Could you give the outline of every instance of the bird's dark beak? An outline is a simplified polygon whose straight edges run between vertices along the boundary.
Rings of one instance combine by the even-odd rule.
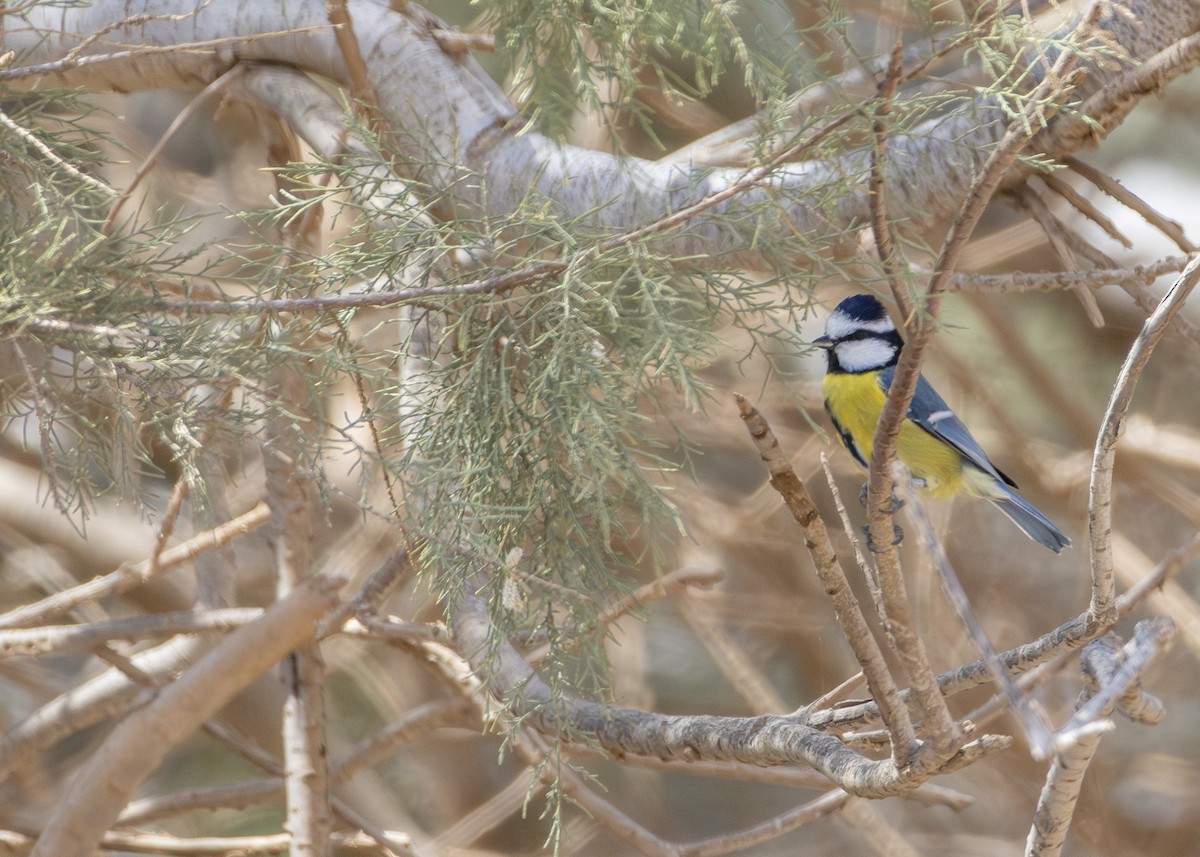
[[[832,348],[833,344],[832,340],[827,336],[823,335],[811,341],[809,344],[816,347],[824,349]]]

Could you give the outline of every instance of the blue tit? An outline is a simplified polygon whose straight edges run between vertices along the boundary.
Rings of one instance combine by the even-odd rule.
[[[962,491],[991,502],[1031,538],[1058,554],[1072,542],[1059,528],[1013,490],[1017,485],[991,462],[982,448],[935,390],[922,375],[898,435],[897,456],[909,469],[916,484],[925,488],[933,497],[948,497]],[[904,342],[879,301],[873,296],[862,294],[843,299],[826,322],[825,334],[812,343],[827,350],[827,370],[823,383],[826,410],[847,449],[862,466],[867,468],[872,452],[874,435]]]

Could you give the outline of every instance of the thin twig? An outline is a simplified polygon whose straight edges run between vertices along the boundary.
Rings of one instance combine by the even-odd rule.
[[[106,831],[139,784],[157,767],[164,755],[288,652],[312,636],[317,619],[332,607],[341,580],[330,578],[317,578],[267,609],[261,619],[232,633],[146,705],[122,720],[74,778],[44,828],[30,857],[91,857]]]
[[[938,572],[943,590],[968,631],[992,677],[1000,688],[1022,727],[1032,755],[1037,760],[1045,759],[1053,749],[1053,736],[1049,723],[1042,712],[1035,708],[1027,696],[1019,691],[1008,671],[1003,667],[989,639],[975,615],[974,611],[920,498],[913,488],[911,475],[901,462],[894,464],[893,480],[908,517],[916,527],[919,539],[925,552]]]
[[[744,397],[734,394],[742,418],[768,470],[771,484],[780,494],[785,504],[804,533],[805,543],[824,588],[832,603],[843,632],[863,672],[872,696],[879,704],[881,714],[892,738],[894,755],[898,766],[904,768],[915,757],[919,746],[908,711],[904,705],[880,647],[869,626],[834,551],[827,529],[805,487],[792,468],[765,419]]]
[[[903,42],[897,42],[892,51],[888,68],[883,81],[879,84],[877,104],[874,114],[872,128],[874,143],[871,149],[871,165],[869,183],[869,198],[872,230],[876,248],[887,281],[901,317],[907,325],[912,318],[913,307],[902,272],[903,258],[898,251],[888,215],[884,166],[886,160],[888,137],[888,123],[897,87],[902,74]]]
[[[1063,266],[1070,270],[1077,270],[1082,267],[1067,236],[1068,230],[1053,213],[1045,202],[1033,187],[1026,185],[1014,191],[1014,198],[1039,226],[1051,245]],[[1076,296],[1093,326],[1098,329],[1104,327],[1104,319],[1094,294],[1089,290],[1081,286],[1075,286],[1070,289]]]
[[[30,130],[25,128],[10,117],[4,111],[0,109],[0,125],[8,130],[36,150],[57,168],[63,170],[82,183],[110,197],[115,195],[116,191],[110,186],[96,178],[85,173],[72,164],[65,160],[44,143]],[[4,79],[4,71],[0,69],[0,80]]]
[[[1128,286],[1148,286],[1164,274],[1180,272],[1191,259],[1186,256],[1171,256],[1147,265],[1138,265],[1127,268],[1113,268],[1082,271],[1032,272],[1017,272],[1005,274],[987,274],[957,273],[948,286],[948,291],[1010,293],[1035,292],[1068,289],[1077,286],[1097,289],[1109,285]]]
[[[216,49],[224,46],[250,43],[274,38],[289,37],[328,30],[328,26],[321,25],[275,32],[223,37],[191,42],[176,42],[169,45],[143,46],[121,51],[83,56],[67,56],[61,59],[33,65],[0,70],[0,82],[4,82],[45,75],[58,75],[74,69],[114,62],[121,62],[144,56],[167,55],[204,52],[216,53]]]
[[[193,634],[211,631],[231,631],[257,619],[262,613],[261,608],[231,608],[165,613],[73,625],[44,625],[36,628],[0,630],[0,658],[33,656],[87,650],[100,643],[122,640],[132,641],[183,634]]]
[[[37,602],[19,607],[0,615],[0,629],[28,627],[70,610],[89,601],[122,593],[149,580],[153,564],[150,560],[144,560],[47,597]],[[223,524],[164,551],[158,564],[158,570],[163,571],[194,559],[202,553],[224,545],[233,539],[255,530],[270,518],[270,510],[264,502],[249,511]]]
[[[1095,445],[1089,490],[1089,521],[1092,579],[1092,592],[1087,615],[1094,623],[1109,624],[1115,621],[1116,599],[1112,552],[1112,483],[1117,441],[1137,383],[1155,346],[1165,333],[1200,278],[1200,255],[1197,255],[1182,272],[1153,314],[1148,318],[1126,357],[1110,397]]]
[[[126,186],[112,203],[107,217],[101,227],[102,234],[110,235],[115,227],[117,217],[125,204],[138,186],[156,165],[168,145],[197,111],[204,104],[213,96],[220,93],[237,80],[244,71],[243,66],[236,66],[220,75],[192,98],[184,108],[178,113],[147,154]]]
[[[1124,235],[1112,220],[1056,173],[1048,172],[1039,176],[1049,190],[1062,198],[1087,219],[1091,221],[1109,236],[1128,250],[1132,250],[1134,246],[1132,241]]]
[[[1190,255],[1196,253],[1200,248],[1188,239],[1182,225],[1157,211],[1144,200],[1101,171],[1077,158],[1071,157],[1064,161],[1069,168],[1118,202],[1141,216],[1146,222],[1172,241],[1184,252]]]

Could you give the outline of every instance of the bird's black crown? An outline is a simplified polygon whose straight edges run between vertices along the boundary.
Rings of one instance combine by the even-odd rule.
[[[837,305],[834,312],[839,312],[851,319],[857,321],[868,322],[877,321],[887,316],[886,312],[880,301],[870,294],[856,294],[845,299]]]

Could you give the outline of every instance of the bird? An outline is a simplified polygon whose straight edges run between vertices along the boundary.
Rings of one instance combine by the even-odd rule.
[[[915,484],[937,499],[963,492],[987,500],[1014,522],[1027,536],[1057,554],[1071,545],[1071,540],[1041,512],[1015,492],[1017,484],[993,464],[975,438],[928,381],[921,375],[897,439],[897,457],[909,468]],[[870,294],[856,294],[841,301],[827,320],[824,333],[811,343],[826,351],[827,367],[823,382],[825,408],[844,445],[859,464],[869,468],[875,432],[904,342],[880,301]]]

